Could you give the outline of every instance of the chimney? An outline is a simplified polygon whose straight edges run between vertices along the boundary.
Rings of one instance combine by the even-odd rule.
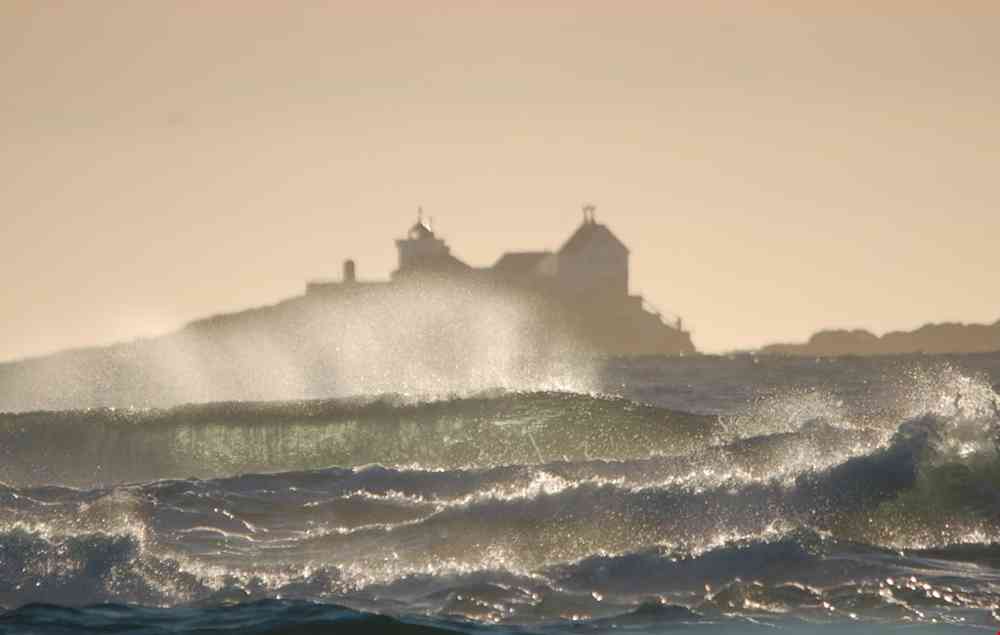
[[[351,259],[346,259],[343,264],[343,282],[347,284],[353,284],[356,280],[355,262]]]

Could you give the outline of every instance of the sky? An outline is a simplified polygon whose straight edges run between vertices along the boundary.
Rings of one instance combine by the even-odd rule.
[[[631,248],[631,289],[665,311],[682,315],[701,351],[719,352],[805,338],[820,328],[867,328],[877,333],[943,321],[994,322],[999,318],[1000,152],[1000,4],[993,2],[556,2],[106,2],[4,1],[0,9],[0,361],[163,333],[198,317],[271,303],[302,293],[307,279],[338,276],[343,258],[355,258],[360,278],[384,279],[395,266],[395,246],[421,205],[457,256],[474,265],[489,265],[505,250],[557,249],[579,223],[584,202]]]

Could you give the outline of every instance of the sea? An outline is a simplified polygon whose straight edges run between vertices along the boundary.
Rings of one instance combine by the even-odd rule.
[[[581,379],[556,369],[527,383],[429,391],[375,391],[293,400],[232,400],[0,414],[0,633],[486,633],[996,633],[1000,627],[1000,354],[827,359],[758,357],[751,355],[601,360]]]

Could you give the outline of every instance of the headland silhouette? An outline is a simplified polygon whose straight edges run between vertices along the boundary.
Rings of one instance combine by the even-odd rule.
[[[803,343],[776,343],[761,348],[757,353],[767,355],[806,356],[826,357],[831,356],[870,356],[883,355],[984,353],[1000,351],[1000,320],[992,324],[971,324],[953,323],[927,324],[912,331],[893,331],[880,336],[864,329],[846,330],[823,330],[812,335],[808,341]]]
[[[354,259],[345,261],[341,280],[307,282],[305,293],[274,304],[197,320],[170,334],[108,346],[74,350],[0,365],[0,411],[130,406],[148,407],[192,402],[303,399],[360,394],[467,394],[490,389],[592,391],[595,360],[603,356],[688,355],[697,351],[678,317],[669,323],[640,296],[628,293],[628,249],[605,224],[598,223],[589,205],[582,222],[557,251],[506,252],[492,266],[475,268],[458,259],[421,215],[397,243],[400,262],[386,280],[359,280]]]

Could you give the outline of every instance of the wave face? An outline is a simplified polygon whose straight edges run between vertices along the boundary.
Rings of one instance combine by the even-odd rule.
[[[329,466],[355,467],[370,464],[419,467],[436,470],[583,461],[593,458],[620,460],[651,454],[675,454],[696,448],[721,431],[714,417],[680,413],[610,397],[596,397],[567,393],[497,393],[419,403],[392,396],[373,400],[200,404],[164,410],[98,410],[0,415],[0,480],[17,485],[55,483],[78,486],[185,477],[214,478],[239,473],[316,469]]]
[[[498,390],[433,401],[391,396],[317,401],[200,404],[167,409],[67,411],[0,415],[0,608],[0,631],[119,630],[138,624],[179,631],[242,625],[249,631],[454,632],[502,628],[506,632],[692,629],[713,632],[768,630],[860,632],[905,626],[918,632],[961,632],[1000,624],[1000,399],[995,392],[1000,355],[953,359],[806,361],[802,360],[618,361],[605,368],[603,380],[620,394]],[[741,376],[747,379],[729,394],[719,393]]]

